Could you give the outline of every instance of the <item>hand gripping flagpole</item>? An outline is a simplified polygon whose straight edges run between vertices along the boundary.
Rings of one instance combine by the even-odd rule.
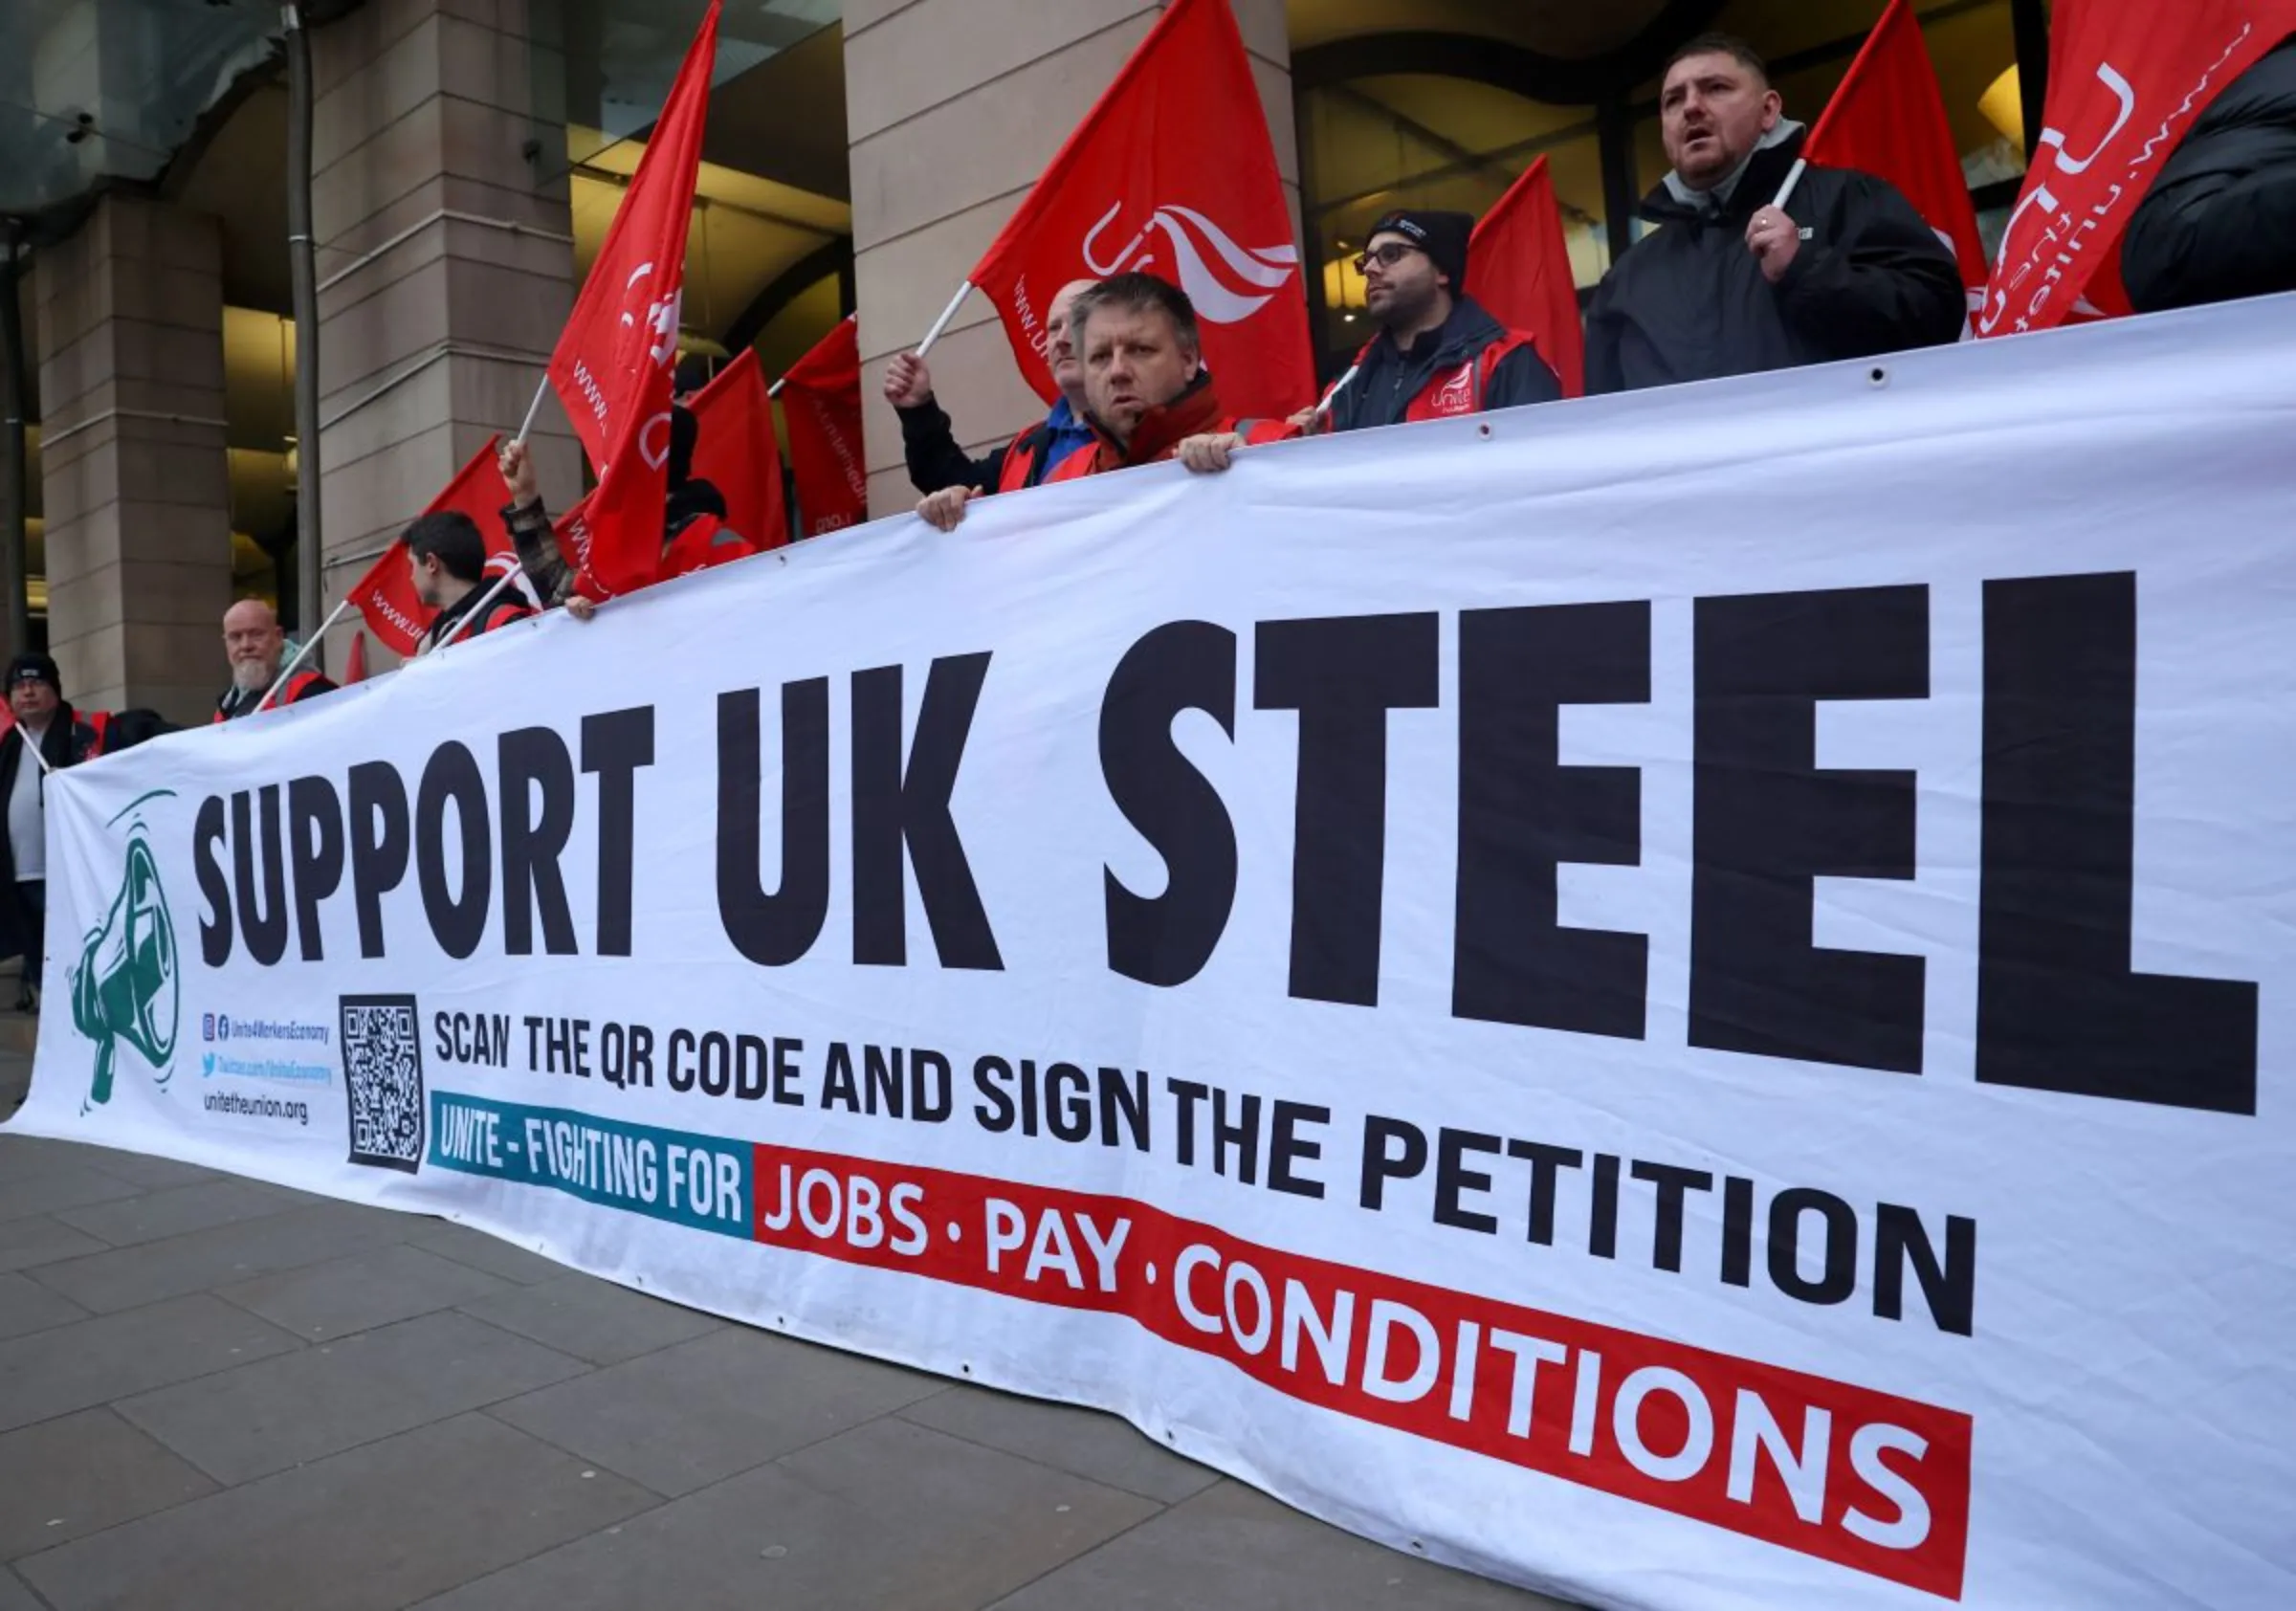
[[[289,679],[318,647],[327,632],[352,607],[352,600],[346,596],[335,608],[318,629],[298,651],[258,702],[254,711],[259,712],[269,707]]]
[[[1782,211],[1787,206],[1809,165],[1806,158],[1798,156],[1771,204],[1774,208]]]

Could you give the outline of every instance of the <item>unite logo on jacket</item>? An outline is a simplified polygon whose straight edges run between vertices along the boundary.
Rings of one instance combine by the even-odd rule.
[[[1471,359],[1425,398],[1424,418],[1446,418],[1476,412],[1475,372],[1477,360]]]

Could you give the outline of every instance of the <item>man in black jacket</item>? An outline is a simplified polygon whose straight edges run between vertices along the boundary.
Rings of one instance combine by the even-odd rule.
[[[7,696],[14,723],[0,740],[0,802],[5,806],[5,831],[0,833],[0,955],[22,955],[23,968],[18,1011],[36,1006],[44,955],[45,886],[44,782],[49,770],[80,763],[102,750],[98,728],[81,718],[61,696],[60,674],[54,659],[42,653],[17,655],[7,670]],[[38,757],[26,754],[28,744],[37,746]]]
[[[1366,280],[1365,309],[1382,329],[1359,353],[1352,375],[1329,398],[1328,429],[1336,431],[1465,414],[1557,400],[1561,386],[1526,333],[1508,330],[1466,294],[1468,250],[1475,220],[1464,211],[1407,210],[1392,212],[1374,227],[1357,265]]]
[[[1775,202],[1800,151],[1804,130],[1786,118],[1759,56],[1738,38],[1710,33],[1686,45],[1669,64],[1661,96],[1662,138],[1674,169],[1643,202],[1642,217],[1660,226],[1612,265],[1588,310],[1587,390],[1606,392],[1769,370],[1954,342],[1964,330],[1968,306],[1954,257],[1899,191],[1879,178],[1850,169],[1807,166],[1784,209]]]
[[[471,518],[453,509],[420,516],[403,535],[417,600],[437,613],[422,639],[421,652],[430,652],[454,634],[469,639],[534,614],[524,595],[513,586],[497,591],[487,575],[487,547],[483,537]],[[460,623],[476,613],[466,628]]]
[[[958,444],[950,418],[935,398],[930,368],[917,353],[897,354],[888,368],[883,392],[900,419],[906,465],[918,493],[928,496],[949,487],[967,486],[983,495],[1040,486],[1072,452],[1092,450],[1096,440],[1085,413],[1083,370],[1073,342],[1070,316],[1074,299],[1095,282],[1081,278],[1060,287],[1046,311],[1046,360],[1062,396],[1045,419],[981,459],[970,458]]]
[[[2130,220],[2123,244],[2122,276],[2133,307],[2149,312],[2296,289],[2296,35],[2292,35],[2235,78],[2197,121],[2160,172]]]

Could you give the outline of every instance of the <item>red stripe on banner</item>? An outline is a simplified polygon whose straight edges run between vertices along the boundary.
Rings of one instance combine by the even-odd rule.
[[[1966,1414],[1736,1357],[1267,1247],[1135,1201],[762,1144],[756,1148],[757,1241],[1064,1308],[1125,1314],[1164,1341],[1225,1360],[1266,1385],[1307,1402],[1658,1508],[1948,1599],[1960,1599],[1966,1549],[1973,1422]]]

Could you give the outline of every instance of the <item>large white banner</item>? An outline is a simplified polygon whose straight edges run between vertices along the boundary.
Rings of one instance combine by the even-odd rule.
[[[164,740],[50,782],[50,989],[31,1101],[12,1128],[145,1151],[475,1225],[681,1303],[972,1380],[1115,1410],[1157,1439],[1392,1546],[1607,1607],[2271,1607],[2296,1605],[2296,300],[1250,452],[1224,477],[1151,470],[979,502],[954,537],[901,518],[652,590],[583,624],[552,616],[306,707]]]

